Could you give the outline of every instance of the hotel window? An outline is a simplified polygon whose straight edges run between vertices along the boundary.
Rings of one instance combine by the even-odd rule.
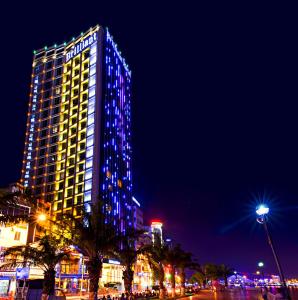
[[[77,196],[77,204],[81,204],[82,202],[82,196]]]
[[[43,118],[47,118],[49,114],[49,111],[48,110],[44,110],[42,113],[41,117]]]
[[[48,125],[48,120],[44,120],[43,122],[42,120],[41,127],[47,127]]]
[[[46,149],[44,148],[40,150],[39,153],[40,156],[44,156],[45,154]]]
[[[56,97],[54,100],[54,105],[59,105],[60,103],[60,97]]]
[[[46,142],[46,139],[44,139],[40,141],[39,146],[41,147],[45,146]]]
[[[62,73],[62,67],[60,67],[56,69],[56,76],[60,76]]]
[[[55,178],[54,179],[54,175],[49,175],[48,178],[48,182],[54,182]]]
[[[57,146],[56,145],[51,147],[50,148],[50,152],[51,154],[57,151]]]
[[[55,117],[51,120],[53,120],[52,123],[53,124],[57,124],[59,121],[59,117]]]
[[[20,239],[21,233],[18,231],[16,231],[14,236],[14,240],[19,241]]]
[[[83,138],[84,140],[86,136],[85,132],[82,132],[80,136],[81,141]]]
[[[46,192],[53,192],[54,191],[55,185],[54,184],[50,184],[51,185],[48,185],[46,190],[48,191]]]
[[[50,61],[46,63],[46,69],[51,69],[53,65],[53,61]]]
[[[86,59],[90,57],[90,50],[86,50],[88,51],[84,52],[83,56],[85,60]]]
[[[47,134],[47,129],[43,130],[40,132],[40,137],[45,137]]]
[[[48,172],[51,173],[55,172],[55,165],[52,165],[48,167]]]
[[[64,182],[60,182],[59,185],[59,190],[63,189],[64,187]]]
[[[54,199],[54,195],[52,194],[48,195],[46,195],[46,201],[48,202],[52,202]]]
[[[48,101],[44,101],[42,107],[45,108],[49,107],[50,105],[50,100],[46,100]]]
[[[85,149],[85,145],[86,147],[85,143],[81,143],[79,146],[80,151]]]
[[[79,185],[78,185],[77,189],[78,193],[82,193],[83,189],[83,184]]]
[[[61,65],[63,62],[63,57],[61,57],[57,59],[57,65]],[[61,69],[62,69],[62,68],[61,67]]]
[[[48,81],[50,82],[46,82],[44,85],[44,89],[47,90],[51,89],[52,87],[52,81]]]
[[[57,143],[58,141],[58,136],[56,136],[58,135],[54,136],[51,138],[50,143]]]
[[[57,210],[61,210],[62,208],[62,202],[58,202],[57,205]]]
[[[51,78],[52,76],[52,72],[50,71],[46,73],[45,78],[46,80]]]
[[[71,178],[69,179],[68,180],[68,186],[72,186],[74,184],[74,180],[75,179]]]
[[[61,85],[62,80],[63,79],[59,78],[55,80],[55,84],[56,86]]]
[[[72,207],[72,199],[68,199],[66,202],[66,206],[67,208]]]
[[[68,171],[68,176],[74,175],[74,168],[72,167],[73,168],[69,168]]]
[[[37,174],[38,176],[43,174],[44,172],[44,168],[39,168],[37,172]]]
[[[67,192],[67,197],[71,197],[73,193],[73,189],[71,188],[72,189],[68,189]]]
[[[86,156],[85,153],[80,153],[79,156],[79,161],[80,161],[84,160]]]
[[[68,166],[74,165],[75,161],[74,158],[70,158],[69,160],[68,158]]]
[[[54,115],[59,113],[59,107],[55,107],[53,111],[53,113]]]
[[[38,160],[38,166],[40,166],[44,164],[45,160],[46,159],[42,158]]]
[[[78,181],[77,179],[78,183],[79,183],[83,182],[84,178],[84,175],[82,174],[81,173],[78,177]]]
[[[37,178],[36,183],[38,185],[42,184],[43,182],[43,177],[39,177],[41,178]]]

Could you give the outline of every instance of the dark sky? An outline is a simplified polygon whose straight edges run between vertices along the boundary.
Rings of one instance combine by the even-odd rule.
[[[264,260],[267,272],[275,272],[273,260],[261,226],[256,224],[254,213],[257,196],[269,197],[272,206],[271,229],[287,276],[298,275],[298,181],[297,28],[297,8],[286,3],[274,4],[225,3],[207,2],[200,5],[185,1],[83,1],[79,3],[72,1],[7,1],[1,12],[1,109],[0,124],[2,140],[0,151],[0,185],[4,186],[19,179],[23,148],[33,49],[65,41],[96,24],[108,26],[133,72],[133,136],[135,197],[142,203],[148,220],[156,217],[162,219],[169,235],[183,244],[184,248],[194,253],[202,263],[209,262],[225,263],[241,271],[255,271],[258,260]]]

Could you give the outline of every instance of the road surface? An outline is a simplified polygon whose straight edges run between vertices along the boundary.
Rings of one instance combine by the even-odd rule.
[[[179,298],[182,300],[264,300],[261,296],[260,291],[256,290],[248,290],[234,289],[236,290],[231,290],[223,292],[202,291],[197,295],[192,296],[183,298]],[[292,300],[298,300],[298,289],[293,289],[292,288],[291,293]]]

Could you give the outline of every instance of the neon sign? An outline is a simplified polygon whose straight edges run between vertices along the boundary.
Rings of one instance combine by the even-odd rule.
[[[91,45],[93,42],[97,40],[97,32],[95,32],[93,33],[85,38],[85,39],[75,44],[66,54],[66,62],[67,62],[75,56]]]

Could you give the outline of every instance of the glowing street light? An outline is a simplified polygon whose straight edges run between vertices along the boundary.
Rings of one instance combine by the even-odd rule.
[[[256,274],[259,275],[260,275],[260,271],[256,271]]]
[[[264,216],[268,214],[269,212],[269,207],[264,204],[262,204],[258,206],[256,210],[257,215],[260,216]]]
[[[281,265],[274,246],[271,235],[268,228],[267,224],[267,220],[269,211],[269,207],[264,203],[259,205],[256,209],[257,218],[257,222],[263,225],[266,233],[268,242],[273,254],[275,261],[279,274],[282,286],[283,286],[285,293],[286,299],[291,300],[290,294],[289,294],[286,283],[284,275],[282,270]],[[262,268],[264,265],[264,263],[259,261],[258,266]]]
[[[42,213],[40,213],[40,215],[39,213],[37,217],[38,221],[42,222],[46,221],[47,217],[46,214]]]

